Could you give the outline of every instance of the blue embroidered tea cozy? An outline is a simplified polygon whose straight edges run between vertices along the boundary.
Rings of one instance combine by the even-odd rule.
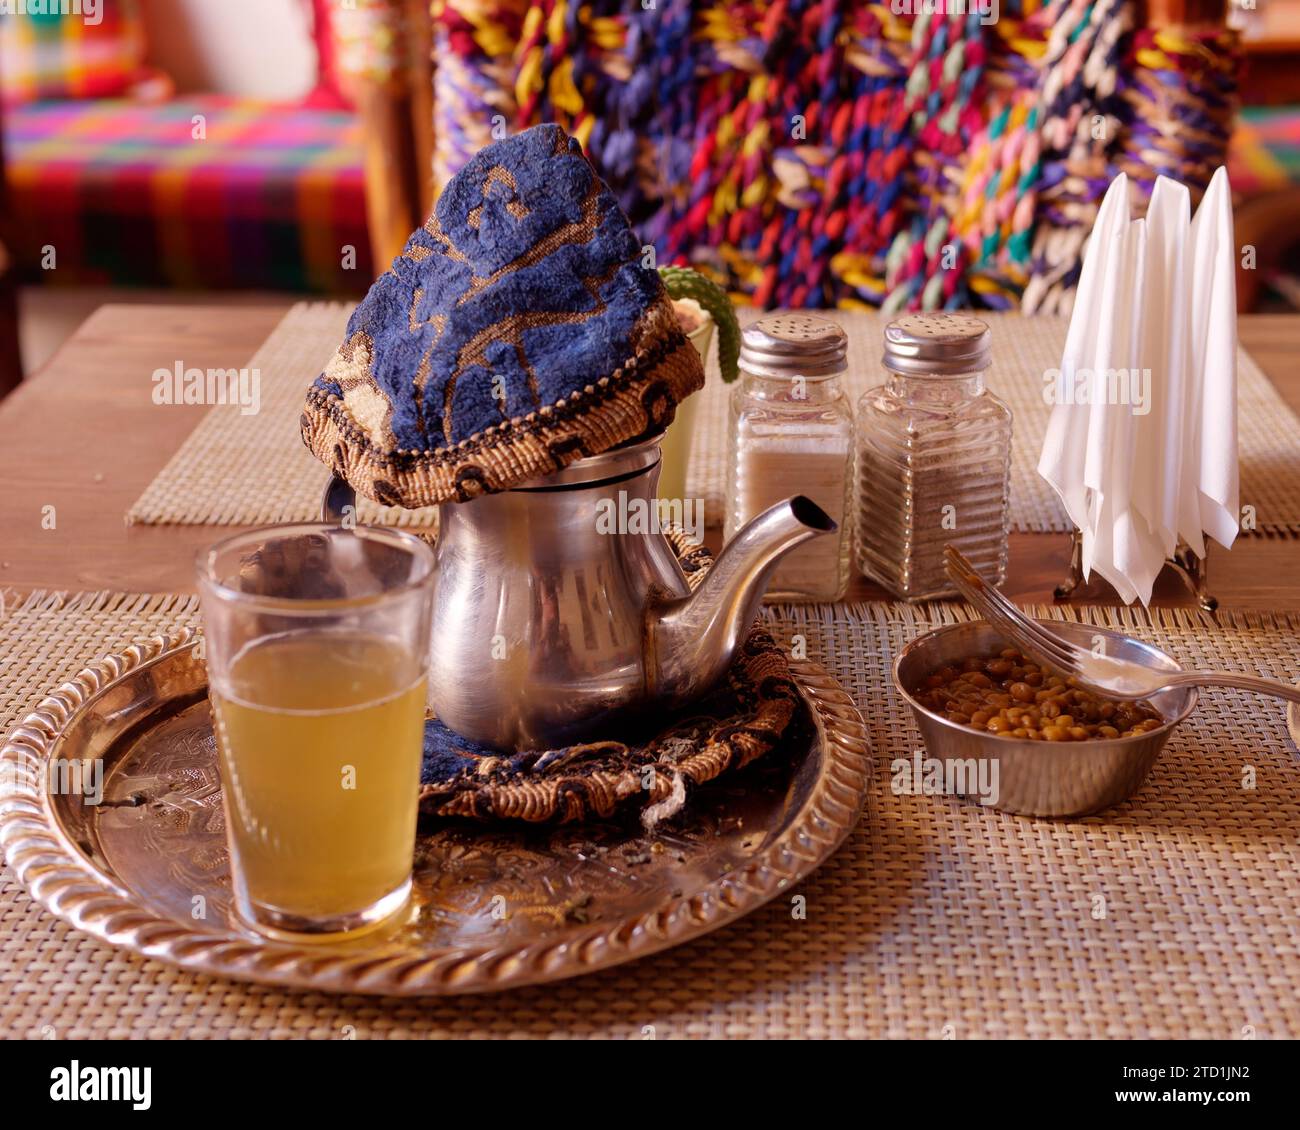
[[[412,235],[390,270],[377,280],[349,320],[345,340],[309,390],[300,430],[309,449],[361,493],[379,502],[412,508],[502,490],[667,426],[681,400],[704,383],[699,355],[683,334],[656,270],[642,264],[642,250],[615,198],[571,139],[557,125],[541,125],[485,147],[448,183],[427,223]]]

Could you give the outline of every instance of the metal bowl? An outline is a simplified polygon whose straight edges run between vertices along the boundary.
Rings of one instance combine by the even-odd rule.
[[[979,732],[949,720],[921,705],[911,693],[932,673],[947,664],[975,656],[987,656],[1009,645],[986,620],[945,626],[927,633],[906,645],[894,664],[894,679],[900,693],[911,706],[929,757],[962,770],[949,775],[967,787],[952,790],[962,795],[972,795],[971,781],[980,780],[985,787],[984,802],[999,810],[1030,816],[1062,817],[1087,815],[1125,800],[1142,784],[1173,729],[1191,713],[1199,700],[1196,688],[1169,689],[1149,699],[1167,723],[1140,736],[1062,743],[1006,738]],[[1179,671],[1180,667],[1170,656],[1154,646],[1107,629],[1063,621],[1043,621],[1054,632],[1092,650],[1103,636],[1105,653],[1162,670]]]

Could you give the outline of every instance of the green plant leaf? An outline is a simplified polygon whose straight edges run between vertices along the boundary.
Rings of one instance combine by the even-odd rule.
[[[666,266],[658,269],[669,295],[673,298],[692,298],[712,316],[717,328],[720,370],[724,381],[731,383],[738,375],[738,359],[740,343],[740,328],[731,299],[721,287],[690,267]]]

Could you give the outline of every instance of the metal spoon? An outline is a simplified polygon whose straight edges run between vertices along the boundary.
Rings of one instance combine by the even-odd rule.
[[[1300,689],[1279,681],[1237,672],[1206,671],[1166,672],[1089,650],[1057,635],[1027,615],[979,575],[969,561],[954,546],[945,547],[945,565],[948,576],[966,599],[1002,630],[1006,637],[1027,653],[1073,678],[1080,687],[1120,699],[1142,699],[1167,689],[1189,686],[1226,686],[1272,696],[1300,705]]]

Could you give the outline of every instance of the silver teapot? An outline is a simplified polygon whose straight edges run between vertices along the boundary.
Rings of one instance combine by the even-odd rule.
[[[810,499],[797,495],[757,515],[727,544],[693,593],[656,516],[663,513],[655,498],[660,462],[659,436],[572,463],[556,473],[470,502],[440,504],[429,699],[437,718],[465,738],[505,751],[555,748],[609,732],[612,713],[673,709],[701,695],[723,676],[744,641],[778,560],[804,541],[836,530],[836,523]],[[339,521],[356,496],[336,475],[326,489],[322,508],[325,521]]]

